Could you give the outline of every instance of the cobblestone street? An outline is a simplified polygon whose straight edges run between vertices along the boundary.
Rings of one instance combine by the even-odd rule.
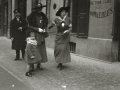
[[[26,64],[22,59],[18,61],[14,61],[15,55],[15,51],[11,50],[11,41],[5,37],[0,37],[0,66],[4,68],[8,71],[15,77],[23,83],[27,85],[28,86],[32,87],[36,90],[120,90],[120,63],[118,62],[105,62],[101,60],[97,60],[84,57],[76,55],[77,54],[71,54],[72,60],[72,62],[70,63],[64,64],[64,66],[63,70],[59,71],[57,68],[57,64],[55,62],[54,57],[53,53],[54,55],[53,49],[47,48],[48,60],[48,62],[47,63],[43,63],[42,65],[44,69],[43,71],[39,71],[35,69],[35,75],[34,75],[31,77],[27,77],[25,76]]]

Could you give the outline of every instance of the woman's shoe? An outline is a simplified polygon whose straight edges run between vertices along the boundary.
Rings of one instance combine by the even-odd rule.
[[[25,75],[29,77],[32,77],[32,73],[30,72],[26,72],[26,74]]]
[[[62,70],[62,65],[61,62],[58,69],[61,70]]]
[[[20,58],[15,58],[15,60],[14,61],[20,60],[18,59]]]

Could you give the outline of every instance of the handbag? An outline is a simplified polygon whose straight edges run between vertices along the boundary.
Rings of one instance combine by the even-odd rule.
[[[46,38],[49,36],[48,32],[44,32],[45,39]]]

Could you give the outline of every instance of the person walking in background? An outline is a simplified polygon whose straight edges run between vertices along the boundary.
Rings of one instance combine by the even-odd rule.
[[[26,34],[27,26],[27,21],[21,17],[20,10],[19,9],[15,9],[14,11],[14,15],[15,17],[10,23],[10,37],[12,41],[12,49],[15,50],[16,50],[16,56],[15,61],[20,59],[20,49],[22,53],[22,58],[24,59],[25,50],[26,46],[26,40],[25,42],[26,38]]]
[[[34,32],[30,32],[29,35],[29,37],[27,39],[27,44],[25,54],[25,59],[24,57],[26,64],[27,62],[26,76],[30,76],[31,77],[34,73],[34,64],[36,64],[40,63],[42,58],[41,57],[39,50],[37,46],[37,42],[35,38],[35,33]]]
[[[28,22],[28,25],[29,23],[28,28],[33,31],[34,31],[36,35],[36,39],[38,43],[37,43],[42,59],[40,64],[37,64],[37,69],[42,70],[43,70],[42,66],[41,65],[42,62],[43,64],[44,63],[48,61],[47,57],[46,48],[45,42],[45,38],[48,37],[48,33],[46,32],[46,28],[48,24],[48,20],[46,16],[42,11],[43,6],[44,7],[46,6],[44,6],[40,3],[38,3],[34,11],[30,13],[30,16],[29,14],[27,18]]]
[[[55,42],[54,53],[56,63],[58,63],[58,69],[61,70],[62,70],[62,65],[63,63],[67,63],[71,61],[70,52],[69,44],[70,40],[70,36],[69,34],[72,29],[72,26],[71,21],[69,17],[67,17],[67,13],[70,8],[68,7],[61,7],[57,12],[56,14],[57,18],[55,18],[55,19],[52,23],[48,28],[51,29],[52,27],[56,25],[57,27],[57,33],[55,38]]]

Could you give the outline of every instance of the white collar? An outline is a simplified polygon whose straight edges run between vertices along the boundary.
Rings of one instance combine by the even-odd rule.
[[[31,40],[31,38],[27,38],[27,43],[35,45],[37,45],[37,41],[35,40]]]
[[[62,20],[60,21],[65,21],[65,20],[67,16],[66,14],[63,19],[59,16],[58,19]]]

